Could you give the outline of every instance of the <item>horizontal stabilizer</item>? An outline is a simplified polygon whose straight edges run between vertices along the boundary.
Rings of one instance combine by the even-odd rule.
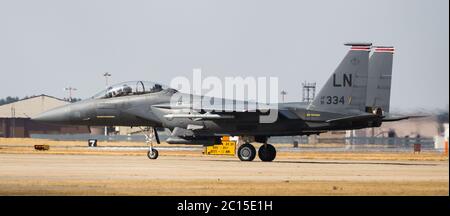
[[[418,116],[420,115],[416,116],[402,116],[386,115],[388,116],[383,116],[385,117],[381,120],[384,122],[390,122],[404,120],[408,119],[421,118],[428,117],[424,115]]]

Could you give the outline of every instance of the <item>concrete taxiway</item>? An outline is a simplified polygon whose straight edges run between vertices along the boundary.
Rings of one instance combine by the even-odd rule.
[[[242,162],[233,157],[219,156],[198,156],[194,157],[162,155],[156,160],[149,160],[143,155],[103,155],[28,154],[0,153],[0,195],[445,195],[449,196],[449,161],[397,161],[375,160],[339,160],[278,158],[273,162]]]

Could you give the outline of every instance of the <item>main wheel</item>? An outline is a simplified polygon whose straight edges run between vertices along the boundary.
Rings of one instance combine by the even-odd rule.
[[[250,143],[246,143],[242,145],[241,145],[238,150],[238,156],[241,161],[253,161],[256,156],[256,150],[253,145],[249,144]]]
[[[149,159],[157,159],[159,154],[158,155],[158,151],[156,149],[152,148],[152,151],[148,151],[147,155]]]
[[[261,146],[258,151],[258,155],[262,162],[263,161],[273,161],[275,159],[276,155],[276,150],[274,146],[270,144],[265,144]]]

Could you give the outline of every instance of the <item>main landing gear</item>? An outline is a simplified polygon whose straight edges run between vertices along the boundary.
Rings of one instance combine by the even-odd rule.
[[[238,156],[241,161],[250,161],[254,160],[254,159],[256,155],[256,151],[254,146],[248,143],[245,143],[239,147],[237,152]]]
[[[255,159],[256,155],[256,151],[255,147],[248,142],[243,143],[238,149],[237,154],[240,160],[243,161],[252,161]],[[274,146],[270,144],[265,143],[259,148],[258,152],[258,156],[261,160],[262,161],[269,162],[274,160],[276,156],[276,150]]]
[[[274,146],[270,144],[264,144],[259,148],[258,153],[258,155],[261,160],[262,161],[269,162],[274,160],[276,156],[276,150]]]

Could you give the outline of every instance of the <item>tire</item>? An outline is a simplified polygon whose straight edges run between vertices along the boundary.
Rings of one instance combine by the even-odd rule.
[[[152,149],[152,151],[148,151],[147,155],[149,159],[157,159],[159,154],[157,150],[156,149]]]
[[[276,150],[274,146],[270,144],[265,144],[260,147],[258,151],[258,155],[261,160],[262,161],[269,162],[274,160],[276,156]]]
[[[239,148],[237,153],[240,160],[243,161],[253,161],[256,156],[256,150],[254,146],[248,143],[242,144]]]

